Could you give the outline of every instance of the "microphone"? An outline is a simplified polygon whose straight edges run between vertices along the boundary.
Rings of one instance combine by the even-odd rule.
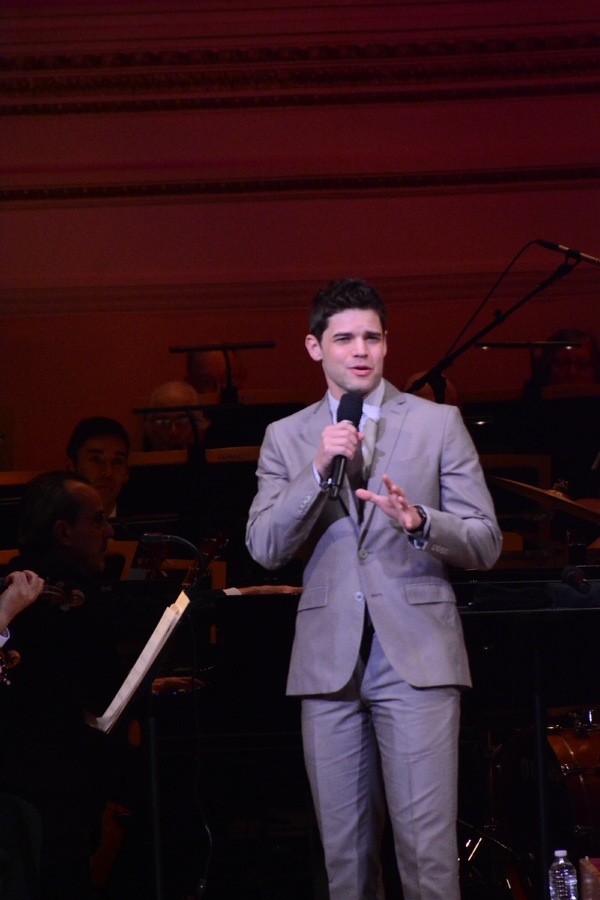
[[[151,545],[175,542],[173,543],[178,543],[190,549],[196,558],[200,559],[201,554],[198,548],[188,540],[177,535],[169,534],[165,534],[158,532],[146,532],[139,538],[140,543]]]
[[[534,242],[546,249],[565,254],[570,257],[579,261],[584,261],[596,266],[600,266],[600,259],[573,248],[569,248],[563,245],[539,239]]]
[[[348,422],[352,424],[358,429],[362,413],[363,400],[361,395],[356,392],[348,392],[342,395],[338,408],[337,417],[337,422]],[[329,499],[333,500],[337,499],[339,492],[345,473],[347,462],[347,458],[343,455],[339,455],[334,458],[332,466],[332,471],[329,481]]]
[[[586,579],[584,574],[581,569],[575,566],[566,566],[561,573],[561,581],[565,584],[573,588],[580,593],[587,594],[591,592],[591,583]]]
[[[145,532],[139,539],[140,544],[147,545],[157,545],[171,543],[177,543],[191,550],[197,563],[197,571],[199,576],[203,577],[208,574],[208,559],[195,545],[186,539],[177,535],[169,534],[165,534],[158,532]],[[188,591],[194,589],[195,585],[188,584],[188,580],[191,576],[193,570],[193,566],[184,579],[182,585],[192,600],[192,596]]]

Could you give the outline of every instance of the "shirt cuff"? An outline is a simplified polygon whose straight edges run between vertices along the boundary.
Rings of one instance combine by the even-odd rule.
[[[415,549],[420,550],[425,549],[429,541],[430,525],[431,521],[429,511],[426,507],[421,507],[426,516],[422,530],[412,533],[405,531],[408,540]]]

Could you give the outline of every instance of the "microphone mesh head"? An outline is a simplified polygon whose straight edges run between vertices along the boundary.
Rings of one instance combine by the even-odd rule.
[[[356,392],[348,392],[342,395],[338,408],[337,417],[337,422],[347,421],[351,422],[358,428],[362,414],[363,400],[361,395]]]

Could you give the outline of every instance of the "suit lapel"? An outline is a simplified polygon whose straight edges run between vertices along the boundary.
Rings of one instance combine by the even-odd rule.
[[[379,420],[375,450],[371,465],[369,479],[367,485],[368,489],[377,493],[385,493],[386,489],[382,479],[387,470],[388,461],[393,453],[400,436],[407,411],[407,406],[404,395],[396,390],[392,385],[386,383],[386,390]],[[366,533],[376,508],[374,504],[370,503],[362,525],[361,531],[363,535]]]
[[[380,492],[383,485],[382,479],[387,467],[387,462],[394,450],[399,438],[407,411],[407,406],[404,395],[398,391],[389,396],[387,388],[381,410],[381,415],[379,421],[374,455],[372,460],[368,485],[369,489]],[[389,386],[391,391],[395,390]]]
[[[388,461],[394,450],[399,438],[407,411],[405,396],[386,381],[386,387],[377,434],[377,439],[367,487],[378,493],[386,490],[382,480],[387,468]],[[306,446],[310,459],[314,457],[324,427],[332,421],[326,394],[320,402],[315,405],[314,412],[307,424],[306,431],[301,437]],[[359,515],[355,496],[350,489],[346,478],[340,492],[340,501],[354,521],[359,525]],[[368,504],[368,509],[360,526],[361,532],[364,536],[375,510],[374,504]]]

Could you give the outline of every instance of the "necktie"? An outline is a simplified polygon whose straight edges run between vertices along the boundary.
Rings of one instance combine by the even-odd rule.
[[[363,481],[362,470],[364,463],[359,447],[358,446],[353,457],[348,460],[346,469],[348,481],[353,492],[358,488],[363,486],[364,482]]]
[[[378,422],[368,417],[363,424],[362,429],[364,436],[361,446],[362,450],[362,473],[364,481],[368,480],[371,463],[373,458],[376,441]]]

